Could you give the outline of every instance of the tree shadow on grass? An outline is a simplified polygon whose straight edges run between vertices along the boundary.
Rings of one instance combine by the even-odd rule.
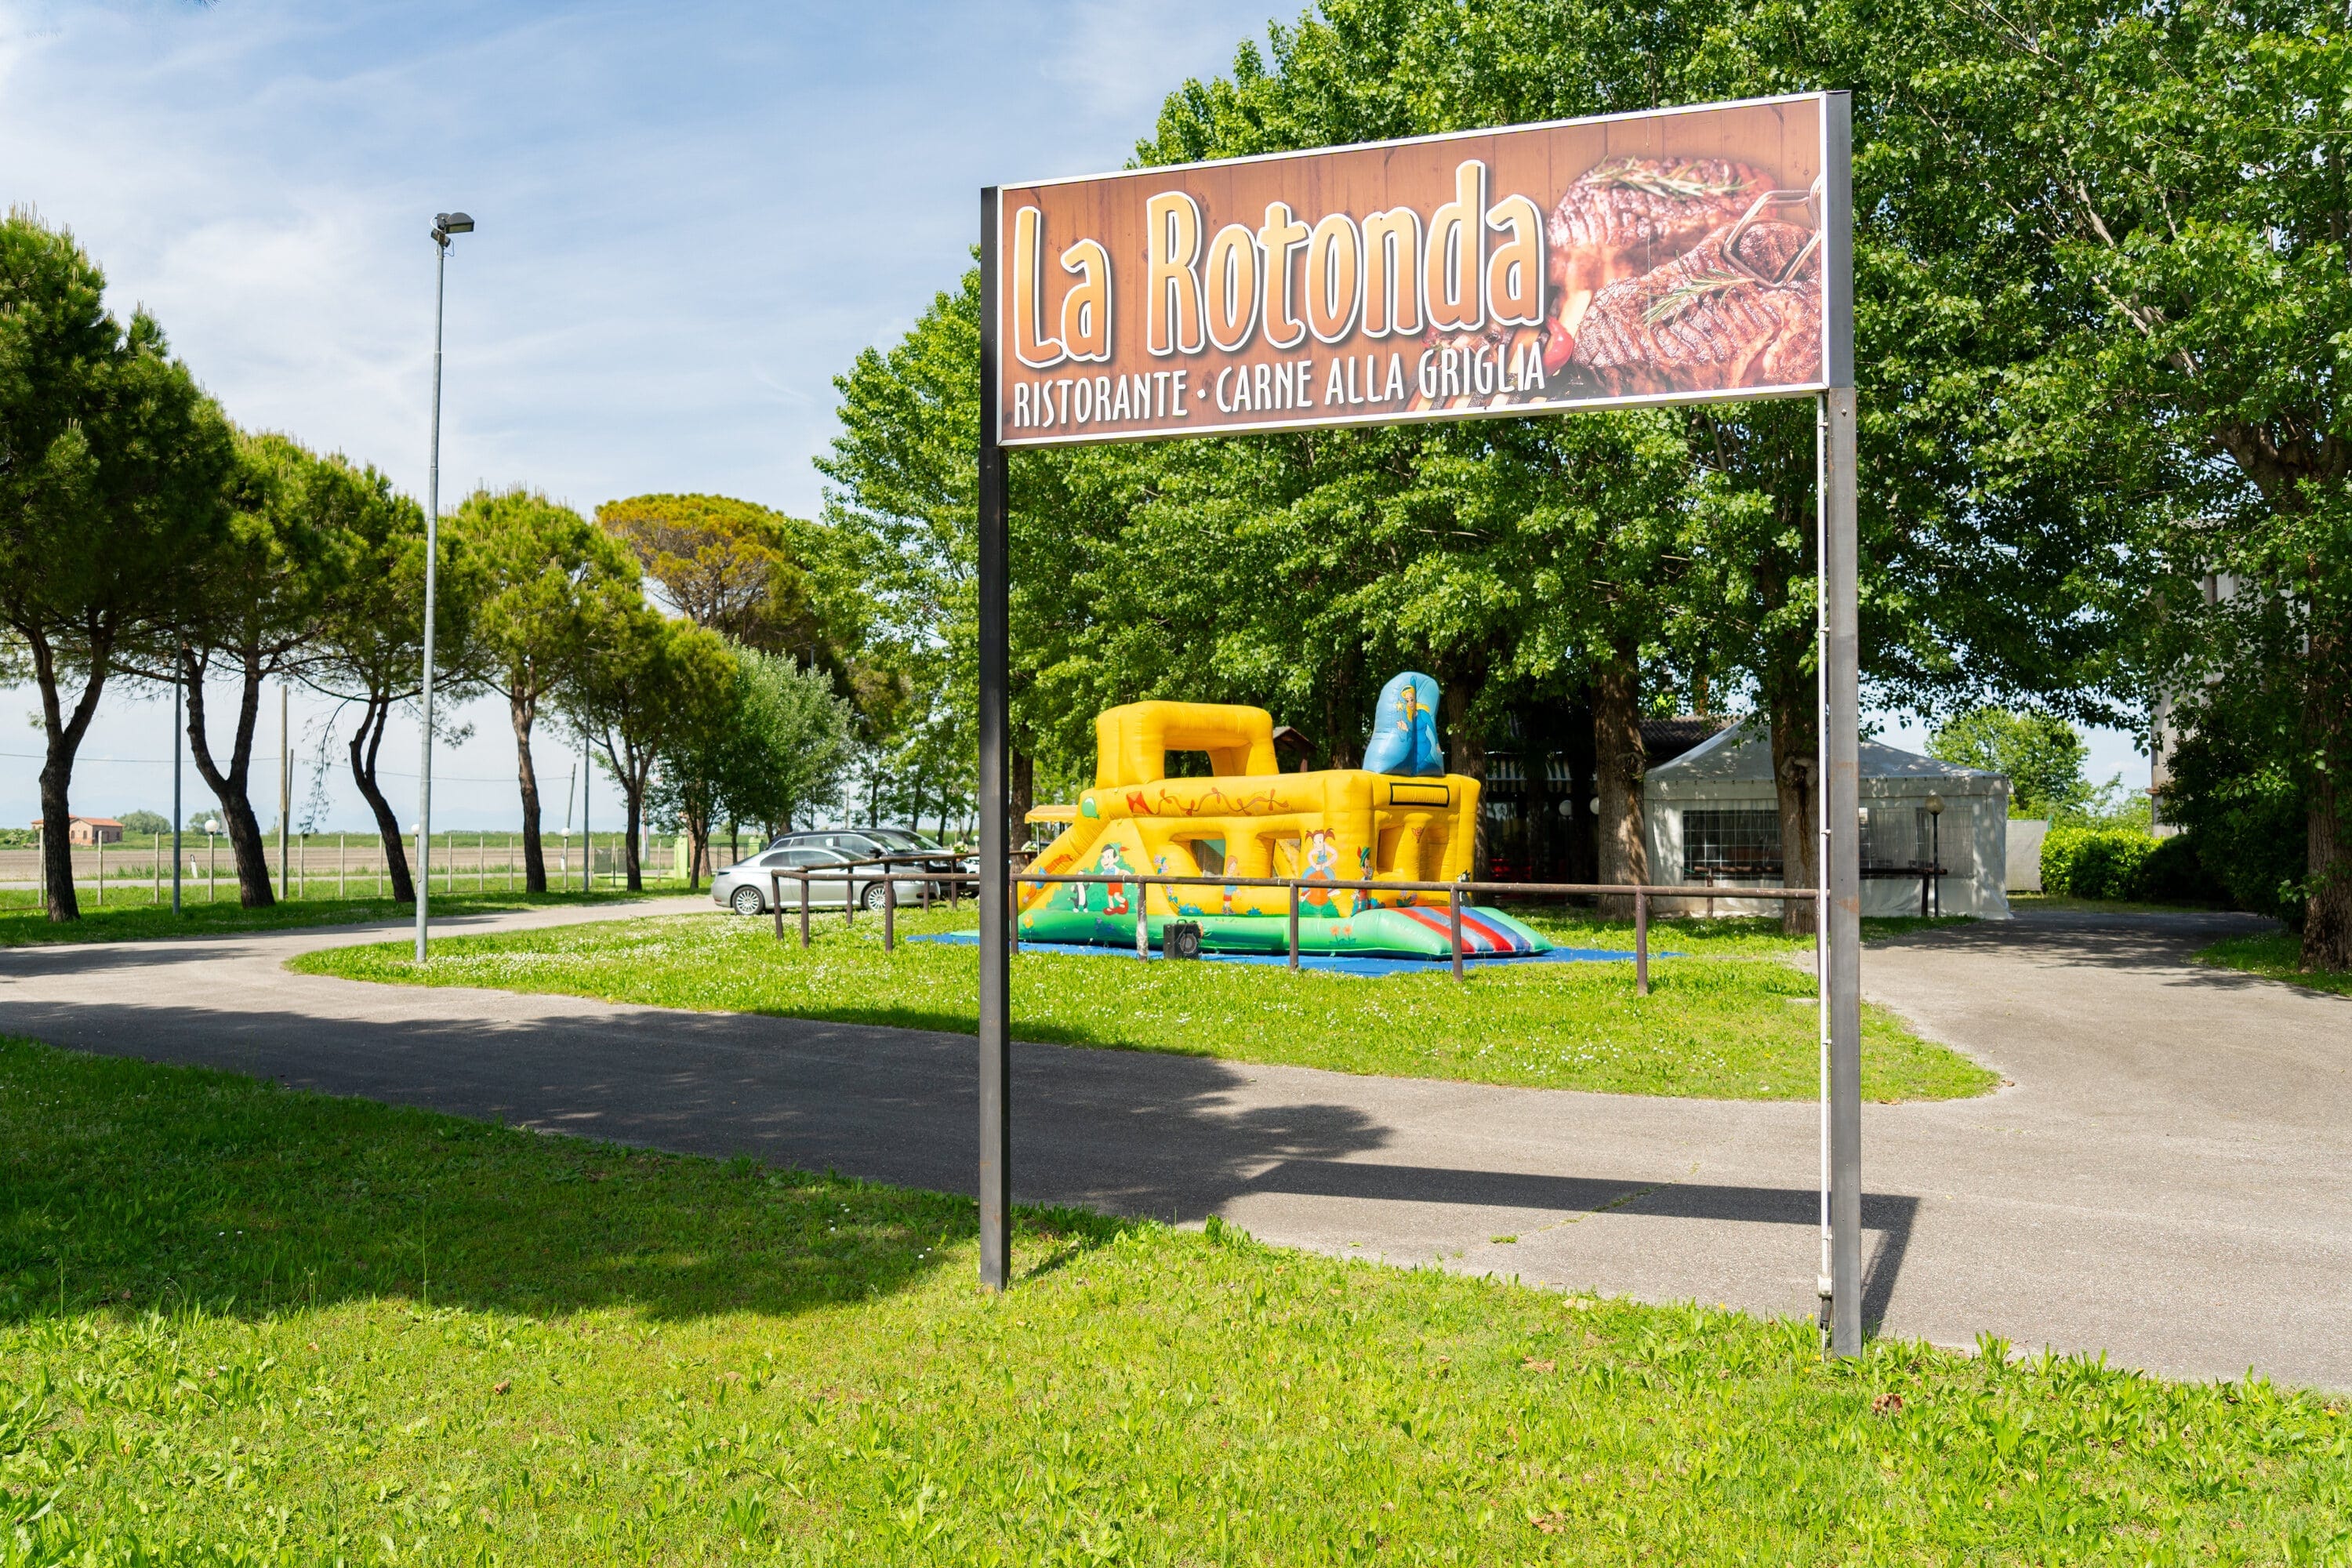
[[[975,1227],[977,1057],[971,1038],[767,1017],[600,1007],[515,1019],[321,1017],[258,1006],[229,1013],[123,1001],[13,1002],[0,990],[0,1028],[107,1054],[97,1058],[0,1045],[0,1321],[56,1310],[60,1282],[68,1304],[108,1298],[132,1310],[195,1301],[242,1313],[378,1295],[538,1313],[623,1304],[665,1319],[739,1310],[784,1314],[890,1295],[929,1278]],[[1688,1222],[1694,1248],[1719,1224],[1787,1226],[1800,1252],[1814,1196],[1798,1189],[1657,1186],[1654,1175],[1521,1175],[1400,1165],[1368,1158],[1398,1134],[1363,1105],[1276,1098],[1248,1087],[1261,1071],[1215,1059],[1020,1046],[1014,1052],[1013,1113],[1016,1199],[1196,1223],[1247,1194],[1333,1195],[1391,1215],[1419,1205],[1438,1247],[1491,1226],[1484,1211],[1537,1208],[1569,1214],[1629,1205]],[[1045,1219],[1015,1258],[1024,1271],[1115,1232],[1115,1220]],[[1909,1230],[1907,1211],[1872,1275],[1881,1313]],[[202,1065],[244,1075],[179,1073],[111,1057]]]

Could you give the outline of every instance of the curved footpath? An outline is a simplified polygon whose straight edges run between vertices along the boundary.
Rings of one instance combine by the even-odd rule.
[[[1981,1331],[2179,1375],[2234,1376],[2251,1368],[2279,1381],[2352,1390],[2352,1003],[2189,963],[2190,951],[2244,922],[2231,917],[2044,916],[1922,935],[1865,950],[1865,992],[2015,1081],[1979,1100],[1864,1108],[1866,1314],[1891,1333],[1963,1344]],[[1268,1240],[1662,1300],[1696,1298],[1771,1313],[1811,1312],[1817,1253],[1817,1113],[1813,1105],[1674,1100],[1375,1078],[1136,1053],[1024,1045],[1015,1052],[1015,1195],[1195,1222],[1215,1212]],[[395,932],[349,929],[0,952],[0,1030],[90,1050],[216,1066],[319,1089],[679,1150],[735,1153],[934,1188],[971,1192],[976,1147],[973,1042],[967,1037],[619,1005],[565,997],[373,985],[286,973],[293,953]],[[598,911],[536,910],[451,923],[478,930],[710,909],[706,900],[677,900]]]

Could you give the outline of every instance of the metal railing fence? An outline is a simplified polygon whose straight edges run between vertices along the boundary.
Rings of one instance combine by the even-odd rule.
[[[1629,897],[1633,900],[1636,994],[1649,995],[1649,928],[1653,899],[1690,899],[1695,889],[1673,885],[1540,883],[1475,881],[1330,880],[1301,878],[1247,878],[1136,873],[1123,875],[1034,873],[1007,868],[1008,895],[1016,900],[1021,886],[1086,885],[1131,889],[1137,954],[1146,956],[1150,949],[1147,890],[1151,887],[1257,888],[1287,889],[1287,966],[1296,972],[1300,957],[1299,924],[1303,895],[1307,892],[1446,893],[1451,973],[1456,981],[1466,979],[1461,894],[1500,894],[1524,898]],[[873,857],[824,868],[770,868],[770,879],[776,940],[783,940],[783,883],[797,881],[801,946],[811,944],[811,883],[845,883],[843,905],[845,924],[855,919],[856,884],[881,881],[885,951],[894,950],[898,880],[887,868],[920,860],[919,856]],[[933,883],[979,886],[980,871],[924,871],[923,904],[929,908]],[[1815,901],[1819,895],[1813,889],[1759,888],[1741,890],[1739,897],[1784,901]],[[858,875],[858,867],[881,867],[882,874]],[[1020,945],[1015,920],[1011,945]]]

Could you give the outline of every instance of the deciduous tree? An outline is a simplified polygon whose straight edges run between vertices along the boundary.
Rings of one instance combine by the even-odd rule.
[[[595,605],[578,655],[555,691],[557,704],[576,730],[587,737],[623,791],[625,809],[625,863],[627,888],[642,889],[642,835],[654,770],[663,754],[723,722],[735,667],[722,637],[683,621],[670,619],[641,604]]]
[[[600,614],[643,603],[638,564],[615,537],[538,491],[519,487],[497,492],[477,491],[446,521],[477,576],[471,616],[482,680],[507,700],[517,751],[526,888],[544,893],[547,880],[541,831],[541,802],[530,742],[540,710],[567,669],[578,664]]]
[[[340,537],[346,567],[320,620],[319,637],[304,678],[317,689],[358,710],[358,721],[346,745],[354,783],[376,820],[394,900],[411,902],[415,896],[398,817],[383,792],[377,769],[391,714],[421,697],[425,540],[424,510],[372,467],[354,466],[339,455],[321,459],[312,475],[315,503]],[[471,608],[475,595],[468,554],[450,531],[437,536],[435,683],[446,714],[479,685],[472,666]]]
[[[76,754],[123,650],[169,622],[185,564],[206,552],[227,522],[226,488],[234,459],[230,428],[184,364],[170,356],[162,329],[142,310],[121,323],[103,306],[104,275],[70,236],[19,207],[0,221],[0,619],[19,640],[39,693],[46,749],[39,776],[47,915],[58,922],[79,917],[68,850],[69,788]]]

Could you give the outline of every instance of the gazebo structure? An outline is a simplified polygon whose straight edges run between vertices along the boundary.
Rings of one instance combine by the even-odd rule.
[[[1946,914],[2007,920],[2006,873],[2009,780],[2001,774],[1948,763],[1866,740],[1860,744],[1864,915],[1894,916],[1921,913],[1923,885]],[[1782,885],[1784,861],[1769,728],[1755,721],[1734,726],[1645,775],[1644,807],[1651,879],[1658,884],[1687,883],[1727,890],[1694,900],[1679,912],[1777,914],[1778,905],[1737,899],[1731,889]]]

